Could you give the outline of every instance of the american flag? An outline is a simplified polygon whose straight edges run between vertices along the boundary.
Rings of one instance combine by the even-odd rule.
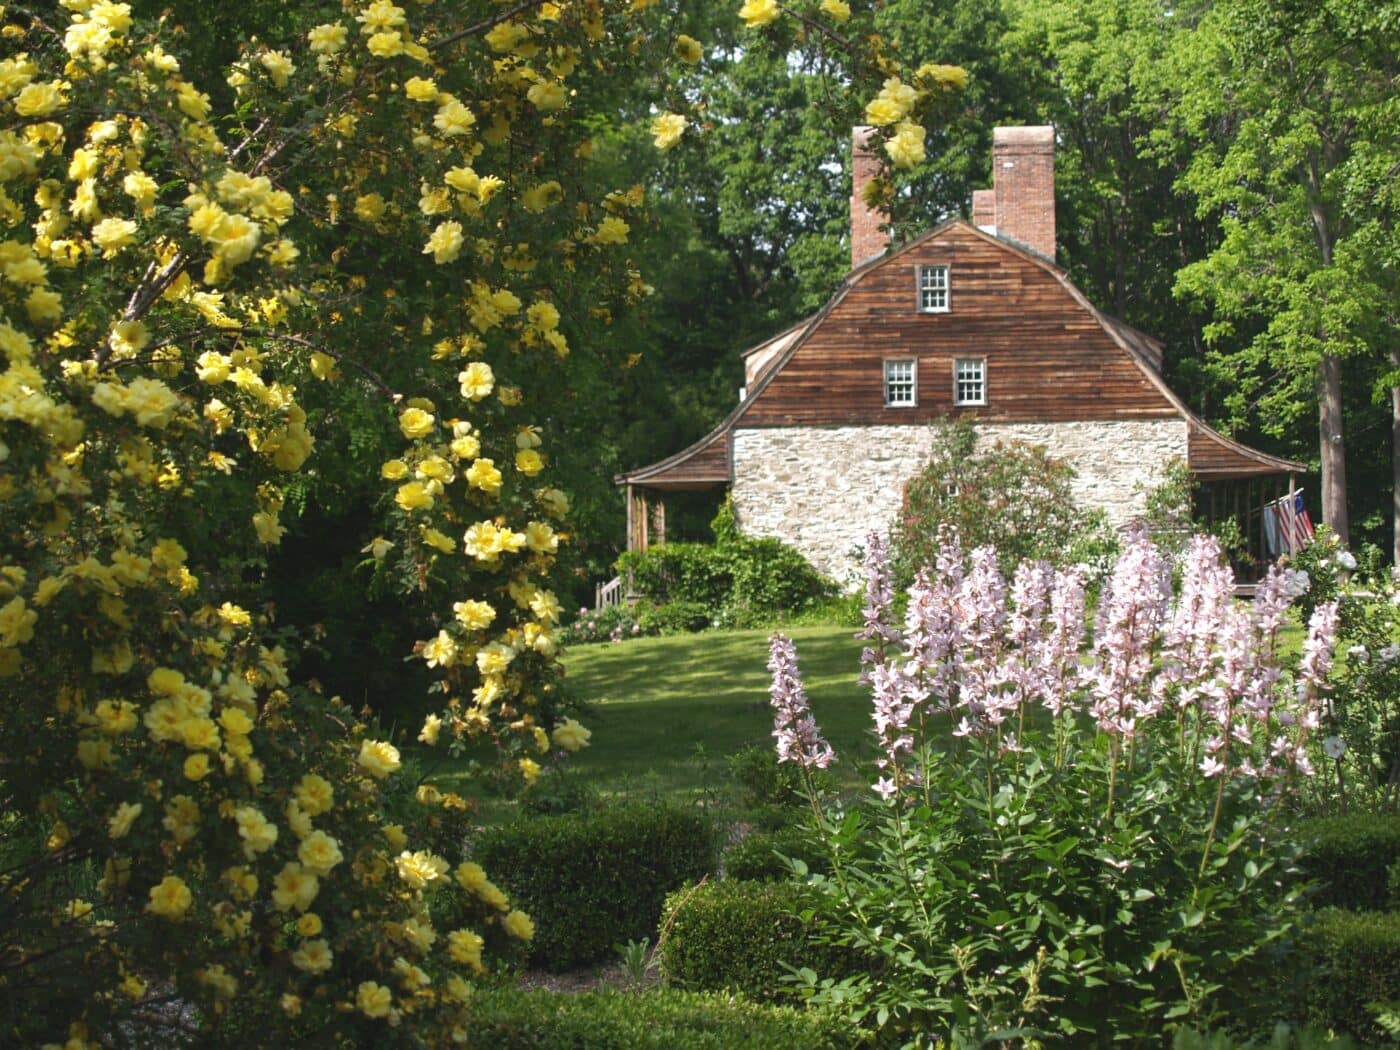
[[[1314,537],[1314,528],[1307,510],[1302,489],[1298,490],[1287,496],[1281,497],[1273,506],[1283,547],[1290,553],[1298,553]]]

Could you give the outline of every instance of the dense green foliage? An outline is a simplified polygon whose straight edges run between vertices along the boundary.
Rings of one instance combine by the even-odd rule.
[[[685,989],[736,992],[758,1000],[790,1000],[797,994],[791,981],[785,979],[794,966],[812,966],[829,975],[844,975],[858,966],[850,950],[821,942],[807,916],[816,899],[811,892],[798,883],[753,882],[727,879],[678,891],[667,900],[660,951],[663,975],[668,982]]]
[[[990,544],[998,550],[1004,572],[1023,559],[1045,559],[1056,565],[1087,563],[1100,574],[1107,569],[1116,550],[1116,539],[1101,512],[1077,508],[1072,493],[1073,468],[1049,455],[1044,448],[1022,442],[981,441],[967,416],[934,426],[928,462],[906,485],[900,517],[891,525],[890,538],[896,581],[906,587],[920,568],[932,566],[943,528],[956,530],[966,550]]]
[[[715,831],[703,812],[666,805],[634,805],[584,813],[534,817],[485,831],[472,842],[472,858],[494,873],[536,921],[537,931],[530,950],[533,963],[555,971],[612,956],[614,945],[654,934],[666,894],[688,881],[696,880],[715,868]]]
[[[571,994],[493,990],[479,993],[473,1001],[478,1027],[473,1033],[472,1045],[483,1050],[792,1050],[795,1046],[817,1050],[845,1050],[854,1044],[855,1033],[841,1020],[815,1011],[756,1004],[726,996],[711,996],[667,990],[644,993],[594,992]]]
[[[806,827],[797,826],[767,831],[756,831],[746,836],[725,854],[724,861],[726,877],[737,880],[768,881],[788,878],[794,873],[790,861],[800,861],[807,871],[822,874],[829,874],[829,861],[821,846]]]
[[[1389,872],[1400,859],[1400,816],[1351,813],[1313,819],[1299,826],[1297,835],[1304,848],[1298,863],[1305,876],[1317,881],[1311,903],[1319,907],[1330,906],[1359,910],[1382,910],[1390,906]]]
[[[799,611],[832,593],[833,587],[794,548],[773,537],[746,537],[735,526],[732,504],[726,502],[712,524],[715,539],[712,544],[674,543],[655,546],[645,551],[627,551],[618,558],[618,571],[631,581],[632,588],[656,606],[680,605],[681,609],[670,614],[656,612],[659,633],[690,621],[700,623],[700,609],[709,610],[711,621],[731,627],[763,622],[777,614]]]
[[[1355,912],[1332,910],[1317,913],[1301,941],[1307,963],[1316,970],[1306,990],[1306,1015],[1311,1022],[1345,1032],[1366,1043],[1386,1043],[1395,1035],[1378,1025],[1376,1007],[1388,1006],[1392,1013],[1400,999],[1400,912]]]

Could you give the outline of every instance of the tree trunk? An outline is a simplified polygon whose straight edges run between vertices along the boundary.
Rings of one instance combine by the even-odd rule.
[[[1344,546],[1349,545],[1349,523],[1347,514],[1345,452],[1343,427],[1340,361],[1335,355],[1325,355],[1319,364],[1319,415],[1323,521],[1329,526]]]
[[[1391,387],[1392,415],[1392,505],[1393,527],[1392,552],[1394,566],[1400,570],[1400,387]],[[1390,362],[1393,369],[1400,369],[1400,347],[1392,347],[1389,352]]]

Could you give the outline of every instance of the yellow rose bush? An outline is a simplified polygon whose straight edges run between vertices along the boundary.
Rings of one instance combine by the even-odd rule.
[[[499,737],[521,778],[551,717],[559,607],[548,580],[567,529],[568,500],[552,477],[548,398],[587,324],[603,324],[646,293],[625,244],[645,198],[638,186],[597,194],[568,176],[568,159],[586,155],[588,130],[570,109],[607,58],[653,36],[626,4],[537,4],[504,15],[496,5],[324,4],[299,39],[248,43],[230,71],[186,67],[177,47],[110,0],[64,0],[57,20],[6,7],[0,85],[0,676],[6,701],[0,723],[0,1040],[9,1045],[95,1046],[172,1034],[208,1045],[455,1045],[470,1041],[470,984],[532,938],[534,925],[486,876],[453,877],[453,861],[414,841],[429,823],[388,819],[401,753],[342,703],[294,680],[298,633],[258,596],[264,553],[283,542],[288,492],[304,493],[347,411],[372,412],[396,443],[383,468],[383,510],[393,534],[370,544],[390,586],[439,603],[439,626],[420,653],[437,672],[442,706],[420,738]],[[463,799],[430,791],[414,803],[425,811],[467,807]]]
[[[704,54],[670,10],[617,0],[522,5],[327,1],[297,6],[294,38],[246,42],[229,70],[181,60],[179,33],[166,22],[144,26],[114,0],[64,0],[39,17],[18,6],[0,14],[0,488],[0,1042],[10,1045],[90,1046],[187,1040],[204,1045],[469,1045],[471,984],[534,937],[534,925],[478,867],[445,855],[433,822],[466,801],[426,789],[403,812],[400,746],[295,670],[315,625],[285,623],[266,596],[268,560],[360,426],[378,434],[376,534],[363,537],[375,587],[401,597],[425,623],[414,658],[431,671],[436,707],[417,735],[429,747],[490,737],[521,784],[541,775],[536,755],[585,747],[589,730],[558,715],[556,559],[570,539],[569,502],[555,474],[573,376],[608,371],[607,340],[587,338],[648,294],[628,252],[646,217],[641,185],[599,186],[575,172],[592,151],[589,103],[611,100],[621,63],[689,64]],[[669,111],[656,145],[670,150],[691,137],[687,114]]]

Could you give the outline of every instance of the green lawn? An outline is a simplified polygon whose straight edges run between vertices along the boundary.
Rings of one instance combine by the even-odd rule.
[[[627,784],[655,783],[664,794],[676,795],[729,787],[724,758],[751,744],[772,745],[772,714],[768,702],[768,631],[762,629],[643,639],[572,647],[566,654],[567,682],[592,707],[582,720],[594,732],[590,746],[572,759],[573,772],[607,793]],[[819,725],[838,753],[837,780],[854,785],[857,781],[856,755],[871,753],[869,694],[857,684],[861,647],[850,627],[799,627],[791,629],[811,704]]]

